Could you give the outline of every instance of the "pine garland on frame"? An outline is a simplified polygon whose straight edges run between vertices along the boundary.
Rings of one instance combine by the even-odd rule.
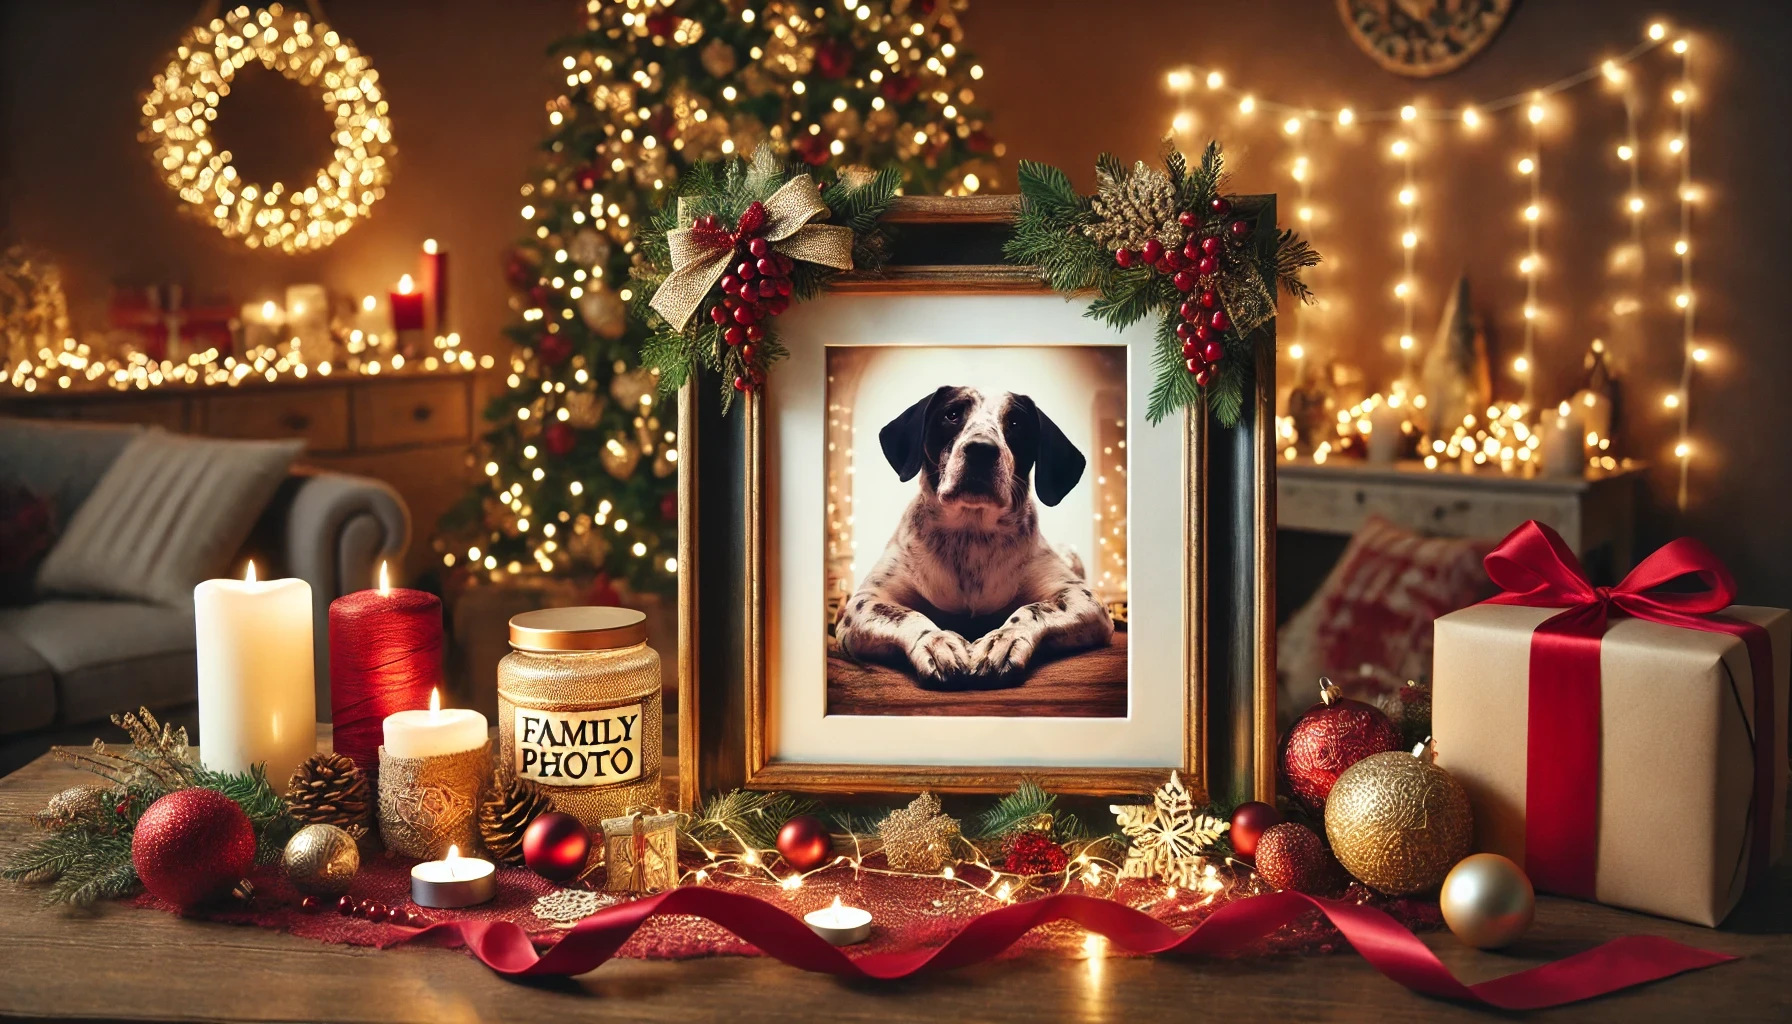
[[[900,172],[892,166],[877,172],[849,171],[818,184],[807,171],[783,164],[763,147],[751,159],[695,165],[681,181],[677,198],[661,207],[643,237],[633,279],[634,313],[651,332],[642,347],[642,363],[657,372],[662,393],[676,392],[702,367],[719,374],[724,412],[736,395],[762,386],[768,366],[786,354],[770,322],[793,302],[811,299],[837,274],[848,269],[875,270],[886,260],[887,240],[876,223],[901,186]]]
[[[1305,303],[1313,298],[1300,272],[1319,263],[1320,255],[1300,236],[1266,222],[1267,205],[1225,193],[1226,180],[1219,144],[1209,143],[1195,168],[1173,147],[1166,152],[1162,170],[1139,162],[1129,169],[1108,153],[1097,159],[1098,192],[1082,196],[1061,169],[1025,159],[1018,164],[1022,209],[1004,253],[1011,261],[1037,267],[1051,288],[1069,294],[1095,292],[1086,314],[1122,330],[1153,314],[1159,319],[1152,352],[1156,373],[1147,413],[1154,424],[1174,411],[1208,405],[1223,426],[1237,423],[1252,372],[1255,346],[1269,339],[1261,327],[1274,316],[1277,287]]]

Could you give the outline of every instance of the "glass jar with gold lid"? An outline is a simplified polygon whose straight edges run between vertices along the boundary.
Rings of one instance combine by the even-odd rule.
[[[646,642],[645,615],[640,611],[609,607],[573,607],[534,610],[514,616],[509,624],[510,653],[499,662],[497,686],[501,760],[511,773],[545,787],[557,809],[573,814],[595,831],[604,819],[661,803],[662,707],[660,657]]]

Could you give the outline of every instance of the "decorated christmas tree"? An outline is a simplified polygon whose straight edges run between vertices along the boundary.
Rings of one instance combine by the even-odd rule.
[[[585,32],[556,44],[552,55],[565,71],[565,90],[546,105],[549,128],[538,173],[521,187],[520,212],[527,230],[505,268],[517,317],[506,332],[515,344],[505,390],[485,412],[490,425],[474,458],[483,479],[444,520],[437,544],[445,565],[501,577],[528,572],[571,574],[644,591],[666,590],[676,577],[675,414],[653,371],[642,369],[637,356],[647,331],[630,313],[628,279],[639,252],[635,236],[675,194],[688,167],[769,147],[782,158],[832,173],[848,167],[898,168],[910,193],[967,194],[993,187],[999,151],[976,104],[975,85],[983,71],[962,48],[961,0],[675,0],[587,0]]]

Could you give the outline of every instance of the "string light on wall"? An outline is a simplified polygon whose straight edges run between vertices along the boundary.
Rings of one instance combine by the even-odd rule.
[[[1557,226],[1544,196],[1544,145],[1558,116],[1556,97],[1589,83],[1608,85],[1624,106],[1623,134],[1611,143],[1620,163],[1613,185],[1626,236],[1612,252],[1611,335],[1642,343],[1641,303],[1635,294],[1646,262],[1645,250],[1661,243],[1644,239],[1652,200],[1644,189],[1639,128],[1644,112],[1632,64],[1661,47],[1679,58],[1679,77],[1666,94],[1678,116],[1678,126],[1661,144],[1678,169],[1680,220],[1673,246],[1682,274],[1668,297],[1681,314],[1684,355],[1679,386],[1662,397],[1664,407],[1678,416],[1678,429],[1672,450],[1681,470],[1680,501],[1686,503],[1689,465],[1694,455],[1690,391],[1711,350],[1697,338],[1691,231],[1699,192],[1691,168],[1691,109],[1695,101],[1689,41],[1659,22],[1647,26],[1643,39],[1626,51],[1547,84],[1484,100],[1473,99],[1448,109],[1416,102],[1372,110],[1345,101],[1332,106],[1286,103],[1230,81],[1221,68],[1186,64],[1174,76],[1186,95],[1176,116],[1185,124],[1199,116],[1203,94],[1194,85],[1205,82],[1208,94],[1235,103],[1240,116],[1262,114],[1288,145],[1303,218],[1312,207],[1311,168],[1324,127],[1343,139],[1359,125],[1385,123],[1394,127],[1384,143],[1398,167],[1396,232],[1403,256],[1393,295],[1400,301],[1401,379],[1382,391],[1392,398],[1411,377],[1415,363],[1414,313],[1423,286],[1415,268],[1416,250],[1424,238],[1419,215],[1419,145],[1448,145],[1447,139],[1424,133],[1426,124],[1455,123],[1466,137],[1482,132],[1490,122],[1509,115],[1527,132],[1527,147],[1512,155],[1522,197],[1517,206],[1526,241],[1513,262],[1524,288],[1520,317],[1522,345],[1506,365],[1508,380],[1522,387],[1522,401],[1503,403],[1481,426],[1443,425],[1421,453],[1434,468],[1482,466],[1529,471],[1541,460],[1524,454],[1535,450],[1536,421],[1547,402],[1539,396],[1540,343],[1554,337],[1543,293],[1545,225]],[[1294,424],[1280,427],[1284,453],[1308,449],[1310,429]],[[1354,433],[1347,424],[1326,445],[1336,455]],[[1310,354],[1311,330],[1297,323],[1294,342]],[[1620,460],[1603,454],[1594,457],[1596,467],[1615,471]],[[1552,186],[1566,173],[1552,161]],[[1599,448],[1609,452],[1610,438],[1601,431]],[[1605,351],[1602,341],[1591,344],[1595,356]],[[1430,450],[1432,440],[1442,440],[1443,450]],[[1425,396],[1408,392],[1415,407]]]
[[[1536,97],[1526,110],[1526,118],[1530,126],[1531,154],[1518,160],[1517,170],[1528,182],[1527,202],[1520,213],[1526,226],[1527,250],[1520,262],[1520,271],[1525,283],[1525,298],[1522,310],[1523,335],[1522,352],[1513,362],[1513,371],[1523,381],[1523,406],[1527,411],[1535,408],[1536,351],[1535,346],[1537,322],[1541,314],[1538,304],[1538,279],[1541,261],[1539,239],[1542,204],[1541,182],[1542,176],[1540,126],[1546,113],[1540,98]]]
[[[1691,241],[1693,210],[1697,195],[1692,177],[1691,122],[1693,105],[1691,45],[1687,38],[1679,38],[1671,47],[1680,58],[1680,78],[1669,97],[1678,110],[1678,134],[1669,140],[1669,149],[1678,161],[1679,232],[1673,247],[1680,264],[1680,284],[1672,299],[1682,316],[1683,364],[1676,401],[1668,405],[1678,410],[1678,434],[1673,453],[1679,464],[1677,503],[1681,511],[1687,507],[1690,464],[1695,452],[1690,433],[1691,413],[1691,388],[1696,367],[1708,358],[1708,351],[1695,340],[1696,304],[1693,286],[1693,255]],[[1652,38],[1662,25],[1651,27]]]

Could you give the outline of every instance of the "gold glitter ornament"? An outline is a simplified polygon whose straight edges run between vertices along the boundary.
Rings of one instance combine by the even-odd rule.
[[[329,824],[311,824],[299,829],[287,842],[281,859],[287,879],[302,893],[323,896],[341,895],[349,890],[361,865],[356,839],[343,829]]]
[[[1177,773],[1172,771],[1169,781],[1156,790],[1151,805],[1110,805],[1120,828],[1132,843],[1120,873],[1122,878],[1155,878],[1176,887],[1193,887],[1199,881],[1204,851],[1212,847],[1229,828],[1229,822],[1194,812],[1191,795]]]
[[[587,266],[594,266],[608,263],[613,248],[608,238],[595,230],[587,227],[576,232],[567,247],[569,254],[575,262]]]
[[[726,77],[737,67],[738,58],[732,45],[720,39],[712,39],[701,51],[700,58],[703,68],[711,75],[718,78]]]
[[[605,338],[612,339],[620,337],[626,329],[626,305],[615,291],[603,285],[595,285],[577,300],[580,315],[587,326]]]
[[[36,816],[39,827],[53,831],[67,827],[85,819],[97,819],[107,800],[118,798],[118,794],[96,785],[75,785],[61,791],[51,797],[44,808]]]
[[[1120,249],[1141,249],[1147,240],[1157,240],[1168,250],[1181,249],[1186,229],[1180,223],[1176,189],[1165,172],[1139,161],[1129,172],[1114,173],[1106,167],[1097,168],[1098,191],[1090,203],[1096,220],[1083,228],[1085,234],[1110,253]]]
[[[953,841],[960,835],[960,822],[941,812],[939,798],[928,792],[922,792],[907,807],[892,812],[877,827],[889,868],[900,871],[931,872],[939,871],[952,856]]]
[[[1427,757],[1392,750],[1362,759],[1340,775],[1327,798],[1325,809],[1326,832],[1335,856],[1348,872],[1369,886],[1390,895],[1407,895],[1435,888],[1470,849],[1472,817],[1467,796],[1459,783]]]
[[[657,387],[657,378],[649,368],[639,368],[633,370],[617,371],[613,377],[609,386],[610,396],[626,410],[634,410],[639,407],[643,399],[654,394]]]
[[[632,476],[641,459],[641,450],[633,441],[619,437],[613,437],[605,442],[600,452],[600,460],[605,470],[616,480],[625,480]]]
[[[577,429],[588,429],[597,425],[603,408],[604,401],[600,396],[588,391],[569,391],[562,396],[561,407],[567,411],[568,417],[566,421],[569,425]]]

